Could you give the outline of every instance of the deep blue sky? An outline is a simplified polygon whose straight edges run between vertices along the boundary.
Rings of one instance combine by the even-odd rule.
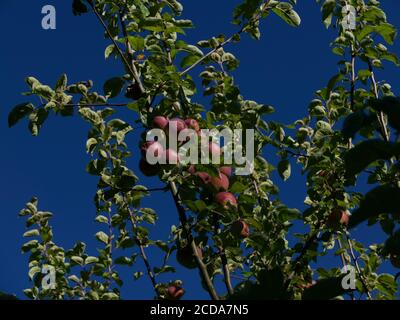
[[[69,249],[76,240],[88,243],[89,252],[94,253],[97,244],[93,236],[100,226],[94,223],[95,209],[92,201],[97,179],[85,173],[85,167],[89,159],[84,150],[88,127],[79,117],[67,118],[49,117],[39,137],[31,137],[24,122],[11,129],[7,129],[7,114],[13,106],[27,99],[19,94],[27,89],[23,79],[31,74],[45,83],[54,84],[60,74],[67,73],[71,82],[92,79],[100,92],[104,80],[122,74],[120,65],[110,60],[104,61],[104,48],[110,43],[103,38],[102,28],[92,15],[74,17],[71,12],[71,1],[59,0],[39,0],[21,1],[1,0],[0,5],[0,27],[3,44],[0,53],[0,82],[1,86],[0,133],[3,142],[0,163],[2,177],[0,187],[1,212],[0,253],[0,291],[7,291],[22,296],[22,290],[30,285],[27,276],[27,257],[20,254],[20,247],[23,242],[24,221],[16,215],[26,202],[35,194],[40,200],[40,209],[55,212],[53,223],[56,243]],[[245,98],[273,105],[277,112],[272,118],[284,123],[289,123],[304,116],[314,91],[324,86],[328,80],[337,70],[338,56],[332,55],[329,44],[336,34],[325,29],[321,22],[319,6],[313,0],[299,1],[297,10],[302,18],[302,25],[298,28],[291,28],[273,15],[262,23],[262,41],[254,41],[245,36],[240,44],[232,45],[227,49],[235,53],[241,62],[235,78]],[[236,31],[236,27],[230,23],[232,10],[240,1],[182,0],[185,7],[184,16],[193,20],[197,28],[187,32],[187,40],[194,42],[222,33],[230,34]],[[154,208],[159,214],[157,232],[152,233],[154,238],[167,238],[171,224],[177,223],[177,217],[170,194],[160,194],[146,200],[145,205]],[[285,184],[280,183],[282,200],[289,206],[302,208],[305,192],[303,180],[296,167],[293,177]],[[124,269],[122,273],[126,281],[122,291],[125,298],[153,298],[152,290],[147,277],[134,283],[132,275],[137,269]],[[198,284],[197,271],[187,271],[177,265],[177,274],[170,276],[182,279],[187,291],[185,298],[208,298]],[[46,31],[41,28],[41,7],[47,4],[53,4],[57,10],[57,31]],[[400,4],[398,0],[382,0],[390,21],[400,27]],[[399,94],[400,86],[399,70],[389,66],[384,73],[384,78],[392,83],[395,94]],[[379,233],[364,227],[355,231],[352,235],[369,243],[379,240]],[[141,183],[153,187],[161,186],[159,180],[142,178]],[[137,172],[138,157],[136,153],[128,164]],[[161,264],[161,255],[152,255],[150,250],[151,261],[154,265]],[[265,155],[273,164],[275,160],[271,149],[267,149]],[[135,148],[137,142],[137,135],[128,138],[128,143]],[[397,43],[391,50],[400,53],[400,47]],[[330,260],[326,264],[338,265],[339,261]],[[123,113],[133,120],[136,116],[132,113]],[[197,68],[192,74],[196,76],[201,69]],[[200,103],[206,101],[199,96]]]

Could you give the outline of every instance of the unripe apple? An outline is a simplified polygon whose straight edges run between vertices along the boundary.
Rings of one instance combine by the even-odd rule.
[[[391,255],[390,258],[391,264],[396,268],[400,268],[400,256],[396,255]]]
[[[222,166],[224,167],[219,168],[219,171],[224,174],[228,177],[230,177],[232,174],[232,167],[226,166]]]
[[[185,292],[183,288],[176,286],[172,285],[167,288],[167,298],[171,300],[178,300],[183,296]]]
[[[210,185],[214,192],[215,191],[217,192],[222,191],[227,191],[229,187],[229,181],[228,177],[224,174],[223,173],[219,173],[219,176],[212,176],[210,180]]]
[[[245,221],[241,220],[236,220],[231,226],[231,231],[235,236],[245,238],[249,236],[250,232],[249,226],[248,225]]]
[[[148,163],[145,158],[142,158],[139,163],[139,168],[142,173],[146,176],[151,177],[149,176],[154,176],[158,174],[160,170],[160,166],[157,164],[153,165]]]
[[[167,126],[169,122],[168,118],[167,118],[163,116],[155,116],[152,123],[153,128],[158,128],[164,130]]]
[[[216,194],[215,198],[215,202],[220,205],[225,209],[227,210],[231,207],[237,207],[237,200],[235,196],[232,193],[228,192],[220,192]]]
[[[159,142],[155,141],[148,141],[144,143],[141,148],[142,156],[145,157],[149,154],[155,157],[161,156],[163,154],[164,150],[163,146]]]
[[[337,227],[340,225],[347,226],[349,222],[350,216],[350,211],[338,208],[336,209],[334,209],[330,215],[327,220],[327,225],[330,227]]]
[[[189,118],[185,120],[185,123],[187,127],[196,131],[197,133],[200,129],[199,123],[194,119],[190,118]]]
[[[176,258],[179,263],[185,267],[189,269],[193,269],[197,267],[197,263],[195,258],[193,254],[192,248],[189,244],[185,246],[177,249]],[[203,258],[203,254],[202,249],[197,246],[196,248],[198,256],[199,256],[201,260]]]
[[[180,135],[178,134],[183,130],[187,128],[186,124],[185,124],[184,120],[183,120],[179,118],[174,118],[170,120],[169,120],[167,128],[168,133],[171,129],[171,131],[176,133],[176,135]]]
[[[163,153],[163,160],[165,160],[165,163],[168,164],[175,164],[179,163],[180,159],[178,154],[175,150],[171,149],[166,149]]]

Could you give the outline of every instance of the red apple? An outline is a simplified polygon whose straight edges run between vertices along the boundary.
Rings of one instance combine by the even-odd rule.
[[[164,150],[163,146],[159,142],[155,141],[148,141],[144,143],[141,148],[142,156],[145,157],[149,154],[153,155],[155,157],[161,156],[163,154]]]
[[[171,131],[176,133],[176,135],[180,135],[178,134],[183,130],[187,128],[185,121],[179,118],[174,118],[168,121],[168,133],[171,129]]]
[[[165,160],[166,164],[176,164],[180,161],[178,153],[175,150],[171,149],[166,149],[163,154],[163,159]]]
[[[211,180],[212,178],[208,173],[204,172],[199,172],[194,174],[196,175],[201,179],[203,183],[207,185],[211,183]]]
[[[338,227],[340,225],[347,226],[349,222],[350,217],[350,213],[348,210],[340,209],[342,208],[338,208],[333,210],[327,220],[327,225],[332,228],[334,227]]]
[[[178,300],[183,296],[185,292],[183,288],[176,286],[172,285],[167,288],[167,298],[171,300]]]
[[[215,202],[220,205],[225,209],[227,210],[231,207],[237,207],[237,200],[235,196],[232,193],[228,192],[220,192],[216,194],[215,198]]]
[[[168,118],[167,118],[163,116],[156,116],[155,118],[154,116],[153,122],[152,124],[153,128],[158,128],[164,130],[167,126],[169,121]]]
[[[160,168],[158,164],[154,165],[148,163],[145,158],[142,158],[139,163],[139,168],[142,173],[146,176],[151,177],[149,176],[154,176],[158,174],[160,170]]]
[[[250,232],[248,224],[245,221],[241,220],[237,220],[239,221],[235,221],[231,226],[231,232],[235,235],[239,237],[245,238],[249,236]]]
[[[194,174],[196,173],[196,169],[194,165],[190,165],[187,171],[191,174],[195,175]]]
[[[219,168],[219,171],[229,177],[232,175],[232,167],[226,166],[222,166],[224,167]]]
[[[197,133],[200,129],[199,123],[194,119],[190,118],[189,118],[185,120],[185,123],[187,127],[196,131]]]
[[[221,154],[221,149],[219,145],[213,142],[210,142],[209,145],[209,152],[210,156],[217,155],[215,156],[220,156]]]
[[[213,177],[211,177],[211,179],[210,183],[213,190],[217,192],[220,191],[227,191],[229,187],[229,181],[228,177],[224,174],[223,173],[219,173],[219,176]]]

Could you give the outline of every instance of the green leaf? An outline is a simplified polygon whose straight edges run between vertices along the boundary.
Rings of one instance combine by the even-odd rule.
[[[371,114],[365,114],[364,110],[359,110],[359,111],[352,113],[344,119],[342,130],[342,133],[346,139],[352,138],[362,129],[370,125],[375,121],[376,121],[376,116]]]
[[[323,4],[321,8],[322,14],[322,20],[326,28],[329,28],[332,22],[332,18],[336,5],[336,1],[334,0],[326,0]]]
[[[119,77],[115,77],[106,81],[103,87],[104,94],[110,98],[112,98],[117,96],[120,94],[125,83],[125,81],[123,78]]]
[[[271,10],[280,17],[288,24],[291,26],[296,27],[300,25],[301,23],[301,19],[299,15],[298,15],[296,11],[294,11],[291,5],[287,3],[278,3],[275,8]]]
[[[328,300],[344,294],[352,290],[347,290],[343,289],[342,282],[344,275],[339,277],[332,277],[319,280],[316,284],[304,290],[303,295],[303,300]]]
[[[62,74],[60,78],[58,80],[56,84],[55,89],[62,92],[66,90],[67,86],[68,79],[66,74]]]
[[[96,263],[100,260],[96,257],[92,256],[88,256],[85,260],[85,265],[95,263]]]
[[[279,162],[278,167],[278,172],[280,176],[284,181],[288,180],[291,174],[291,165],[289,161],[290,160],[283,160]]]
[[[116,49],[114,44],[111,44],[107,46],[104,53],[105,59],[108,59],[109,57],[115,50]]]
[[[40,272],[41,272],[41,268],[39,266],[35,266],[33,267],[32,267],[29,271],[28,275],[31,280],[32,280],[35,275]]]
[[[82,265],[83,265],[84,261],[82,257],[76,256],[72,256],[70,259],[77,264]]]
[[[35,229],[31,230],[30,230],[24,233],[23,236],[24,237],[29,237],[38,236],[40,235],[39,230]]]
[[[197,62],[199,60],[199,56],[197,55],[191,54],[184,57],[181,62],[181,68],[185,68],[190,66]]]
[[[371,107],[377,111],[379,111],[383,112],[388,116],[388,120],[390,125],[397,130],[400,130],[400,99],[397,97],[387,96],[381,99],[371,101]]]
[[[118,300],[119,298],[119,297],[116,293],[110,292],[102,294],[101,299],[104,300]]]
[[[9,114],[8,119],[8,126],[11,127],[15,125],[20,120],[25,117],[29,115],[33,112],[35,108],[32,104],[27,102],[28,103],[23,103],[16,106],[15,106]]]
[[[132,47],[135,51],[142,51],[145,47],[145,42],[143,38],[139,36],[129,36],[128,39],[129,42]]]
[[[384,185],[376,188],[370,191],[366,194],[364,198],[361,202],[359,208],[354,211],[351,216],[348,227],[353,228],[359,224],[373,217],[376,217],[381,214],[386,213],[390,213],[396,215],[400,215],[400,204],[398,200],[400,197],[400,189],[396,187],[388,185]]]
[[[96,139],[92,137],[93,138],[88,139],[86,143],[87,154],[88,153],[92,153],[97,144],[97,140]]]
[[[18,298],[14,295],[9,294],[2,292],[0,292],[0,300],[18,300]]]
[[[391,157],[400,155],[400,143],[387,142],[381,140],[371,139],[360,143],[350,150],[344,155],[345,168],[346,172],[346,178],[351,181],[354,177],[368,166],[374,162],[381,159],[384,160],[389,160]]]
[[[105,244],[108,244],[109,240],[109,238],[107,234],[102,231],[101,231],[97,233],[96,232],[96,237],[97,239]]]

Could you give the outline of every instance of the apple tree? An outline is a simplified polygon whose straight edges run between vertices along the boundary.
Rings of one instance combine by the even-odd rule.
[[[101,92],[93,91],[93,80],[70,83],[64,73],[54,85],[45,85],[32,76],[26,78],[30,97],[39,97],[40,104],[31,101],[17,105],[9,114],[10,128],[26,117],[30,133],[38,136],[50,113],[65,117],[76,116],[90,124],[86,145],[91,158],[87,166],[87,173],[99,177],[93,201],[96,209],[98,255],[88,255],[85,243],[78,242],[67,251],[54,242],[51,224],[52,213],[40,209],[38,199],[32,198],[20,212],[26,219],[28,241],[22,247],[23,252],[29,254],[29,275],[33,285],[24,293],[30,299],[122,299],[119,288],[131,282],[120,278],[119,270],[124,267],[130,268],[141,258],[145,267],[137,276],[146,275],[157,299],[179,299],[185,294],[184,285],[174,273],[176,263],[198,271],[199,280],[211,299],[395,299],[398,292],[397,273],[381,273],[380,264],[390,261],[394,271],[400,267],[400,231],[397,227],[400,217],[400,180],[398,132],[400,128],[400,101],[394,94],[389,83],[377,77],[377,71],[387,63],[400,64],[397,57],[386,46],[393,44],[397,32],[376,0],[319,0],[323,24],[338,33],[331,43],[333,54],[338,56],[338,73],[329,78],[326,87],[317,90],[303,118],[287,125],[269,120],[273,107],[243,97],[231,74],[240,63],[229,50],[230,45],[240,45],[241,37],[261,38],[260,24],[271,15],[276,15],[293,27],[301,27],[301,19],[295,10],[296,0],[243,0],[233,13],[233,21],[237,26],[237,32],[231,35],[218,35],[194,44],[185,42],[185,34],[194,26],[192,21],[180,18],[184,7],[176,0],[73,0],[72,8],[74,15],[94,14],[109,43],[105,50],[105,57],[118,59],[126,71],[106,81]],[[179,133],[187,129],[254,129],[254,170],[248,175],[234,175],[235,164],[185,164],[173,148],[166,148],[156,141],[146,141],[146,133],[152,128]],[[151,238],[148,225],[157,225],[157,213],[151,208],[143,208],[141,200],[158,191],[166,191],[172,195],[176,208],[176,226],[171,226],[171,238],[162,240]],[[275,169],[285,182],[294,170],[300,170],[306,176],[306,184],[298,187],[307,190],[304,211],[288,207],[281,201],[278,187],[271,177]],[[388,238],[382,243],[361,243],[352,237],[352,229],[365,222],[372,228],[382,228]],[[152,190],[142,184],[126,159],[135,153],[144,154],[139,168],[144,175],[159,179],[163,186],[160,190]],[[161,265],[150,265],[148,247],[156,247],[165,257]],[[326,269],[318,262],[325,255],[339,256],[336,268]],[[167,160],[166,164],[150,164],[144,156],[149,150]],[[128,146],[126,137],[136,130],[142,130],[142,140]],[[54,270],[54,284],[45,286],[43,266]],[[127,120],[115,117],[115,108],[125,108],[133,114]],[[210,98],[210,105],[204,106],[195,101],[194,95],[199,92]],[[219,158],[223,151],[213,142],[209,142],[210,153]],[[360,192],[360,180],[365,178],[370,186],[368,193]],[[162,273],[172,273],[170,282],[158,281]],[[222,280],[225,287],[224,293],[216,289],[215,283]],[[265,146],[273,147],[276,153],[265,155]],[[296,233],[294,226],[304,226],[305,233]],[[270,164],[275,156],[279,161],[276,168]],[[115,250],[123,250],[124,256],[115,255]],[[353,273],[355,282],[348,281]]]

